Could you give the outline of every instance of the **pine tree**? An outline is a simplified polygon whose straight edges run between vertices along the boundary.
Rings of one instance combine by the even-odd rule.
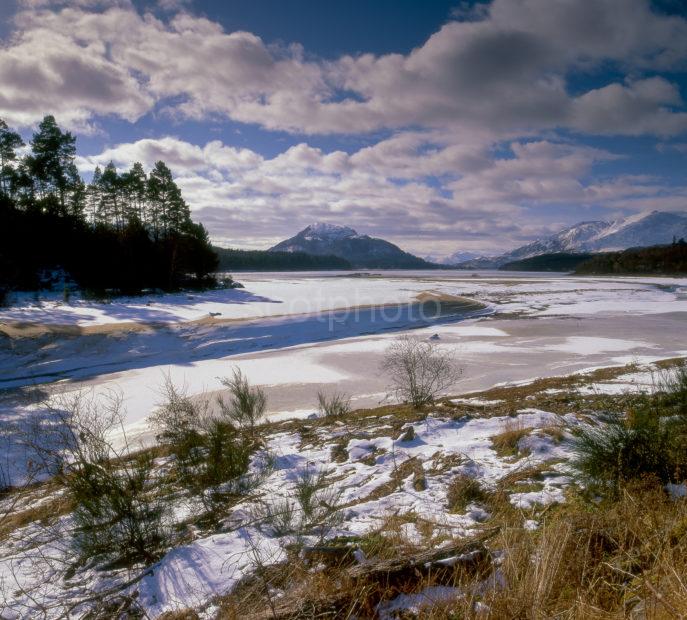
[[[64,215],[67,211],[68,194],[75,189],[79,179],[78,171],[75,164],[76,149],[75,145],[76,139],[70,132],[64,132],[60,129],[52,115],[47,115],[41,122],[31,142],[32,154],[26,158],[26,164],[29,171],[36,180],[40,198],[45,201],[47,209],[54,209]]]
[[[96,166],[92,179],[87,188],[87,195],[86,199],[88,212],[90,216],[91,224],[94,226],[105,223],[104,219],[102,218],[101,205],[101,187],[100,187],[102,172],[99,166]]]
[[[103,171],[101,175],[99,183],[101,198],[101,208],[105,221],[117,230],[121,230],[123,226],[121,191],[121,185],[119,176],[113,162],[109,162]]]
[[[147,180],[146,174],[140,162],[135,162],[132,167],[128,172],[121,175],[121,181],[125,202],[124,213],[127,223],[134,221],[144,223],[148,220],[146,212],[147,202],[146,188]]]
[[[24,146],[24,142],[19,134],[11,130],[3,119],[0,119],[0,192],[6,196],[12,198],[17,172],[13,165],[17,158],[16,149]]]

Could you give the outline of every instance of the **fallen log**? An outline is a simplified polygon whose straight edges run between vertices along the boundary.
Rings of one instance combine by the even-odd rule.
[[[349,546],[323,545],[305,548],[303,556],[307,559],[324,563],[334,571],[333,577],[340,586],[338,591],[318,594],[307,588],[294,588],[298,593],[287,594],[270,609],[263,613],[247,616],[252,620],[271,618],[281,620],[305,618],[338,618],[353,613],[358,615],[366,609],[371,609],[384,597],[392,596],[399,592],[408,592],[429,580],[434,584],[455,584],[462,576],[487,575],[492,569],[491,554],[484,543],[497,534],[500,528],[491,528],[472,538],[454,541],[444,546],[413,553],[403,554],[391,559],[370,559],[352,565],[354,547]],[[352,600],[352,592],[363,593],[364,600]]]

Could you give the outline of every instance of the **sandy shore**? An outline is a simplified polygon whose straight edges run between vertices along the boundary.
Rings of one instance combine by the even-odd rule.
[[[95,325],[51,324],[38,322],[18,321],[0,321],[0,334],[12,339],[29,338],[36,338],[44,336],[58,336],[73,337],[95,335],[120,335],[130,333],[140,333],[154,330],[165,329],[175,326],[194,327],[215,327],[223,325],[255,321],[257,318],[225,318],[209,315],[198,319],[182,321],[176,323],[148,322],[137,321],[99,324]],[[455,295],[431,291],[427,291],[416,295],[414,303],[431,305],[440,313],[464,311],[470,312],[485,309],[487,305],[477,300]],[[392,308],[403,304],[389,303],[385,304],[366,304],[338,307],[322,311],[321,314],[345,311],[357,311],[373,308]],[[294,316],[290,314],[277,314],[269,317],[271,319],[278,319]]]

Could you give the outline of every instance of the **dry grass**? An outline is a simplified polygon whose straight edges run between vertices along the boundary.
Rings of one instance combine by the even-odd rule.
[[[306,565],[292,562],[271,569],[269,587],[286,589],[289,597],[298,596],[300,615],[283,617],[305,618],[374,617],[374,606],[399,594],[417,592],[430,585],[457,585],[466,595],[422,611],[421,618],[605,618],[685,618],[687,613],[687,500],[671,500],[653,480],[625,488],[619,500],[592,504],[580,497],[549,512],[538,530],[532,531],[511,523],[503,523],[489,543],[492,552],[499,552],[498,577],[488,567],[434,579],[431,575],[409,575],[400,580],[349,580],[341,569],[311,571]],[[253,579],[251,604],[240,589],[225,599],[219,618],[272,618],[264,588]],[[397,523],[388,522],[383,525],[389,536],[375,536],[377,549],[387,557],[395,552],[399,558],[410,552],[408,546],[394,533],[405,520],[399,518]],[[376,548],[368,543],[368,552]]]
[[[401,489],[404,480],[412,476],[412,483],[416,491],[425,489],[418,489],[415,485],[424,485],[425,476],[421,461],[416,457],[412,457],[398,464],[391,473],[389,480],[375,488],[371,493],[364,497],[358,499],[346,506],[377,500]]]
[[[531,427],[524,427],[520,421],[509,421],[507,423],[504,431],[491,437],[493,447],[499,456],[504,457],[522,455],[528,455],[527,451],[519,451],[518,444],[521,439],[530,433],[534,429]]]
[[[447,507],[450,512],[464,512],[468,505],[472,503],[484,502],[489,494],[482,488],[475,478],[465,474],[457,474],[447,487]]]
[[[645,607],[646,617],[656,618],[683,617],[687,610],[687,527],[687,502],[670,500],[658,484],[651,481],[626,488],[620,500],[595,506],[582,501],[572,502],[557,509],[538,531],[503,528],[493,544],[507,552],[502,566],[505,587],[486,596],[484,602],[489,606],[494,617],[626,617],[630,610],[640,604]]]
[[[23,509],[16,509],[5,515],[0,518],[0,540],[4,540],[15,531],[35,522],[45,524],[71,512],[74,508],[74,504],[71,498],[66,494],[60,494],[45,501],[36,503],[36,505]],[[51,488],[54,492],[54,484],[50,483],[45,483],[45,493],[49,494]]]

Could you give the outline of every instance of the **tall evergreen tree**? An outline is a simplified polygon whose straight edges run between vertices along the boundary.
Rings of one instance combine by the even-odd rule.
[[[100,167],[96,166],[93,174],[92,179],[87,188],[87,208],[91,223],[93,226],[106,223],[102,216],[101,203],[102,203],[101,194],[101,182],[102,172]]]
[[[101,175],[99,182],[101,201],[100,207],[103,219],[117,230],[121,230],[124,223],[122,215],[121,184],[121,180],[112,161],[107,164]]]
[[[17,172],[13,165],[17,158],[16,149],[24,146],[24,142],[19,134],[11,130],[3,119],[0,119],[0,191],[4,196],[13,197],[13,190],[16,185],[16,178]]]
[[[147,177],[142,165],[140,162],[135,162],[130,170],[121,176],[121,181],[124,199],[126,204],[124,208],[125,218],[129,223],[135,220],[144,224],[147,219],[146,209],[147,205]]]
[[[55,210],[62,214],[67,214],[68,193],[75,189],[80,178],[75,163],[76,149],[75,145],[76,139],[70,132],[63,132],[56,123],[54,116],[48,114],[41,122],[31,142],[32,154],[26,158],[27,167],[37,182],[39,195],[46,203],[46,208]]]
[[[166,163],[158,161],[148,176],[140,163],[135,163],[129,171],[120,175],[111,161],[103,170],[96,166],[91,182],[87,186],[79,175],[75,163],[75,137],[61,130],[52,116],[46,116],[33,136],[30,153],[18,160],[16,151],[22,144],[21,137],[0,120],[0,206],[4,209],[0,227],[0,287],[37,287],[41,270],[62,267],[83,286],[89,288],[107,288],[131,292],[147,287],[177,288],[193,282],[206,284],[212,280],[207,275],[216,268],[217,259],[204,227],[191,221],[189,208]]]

